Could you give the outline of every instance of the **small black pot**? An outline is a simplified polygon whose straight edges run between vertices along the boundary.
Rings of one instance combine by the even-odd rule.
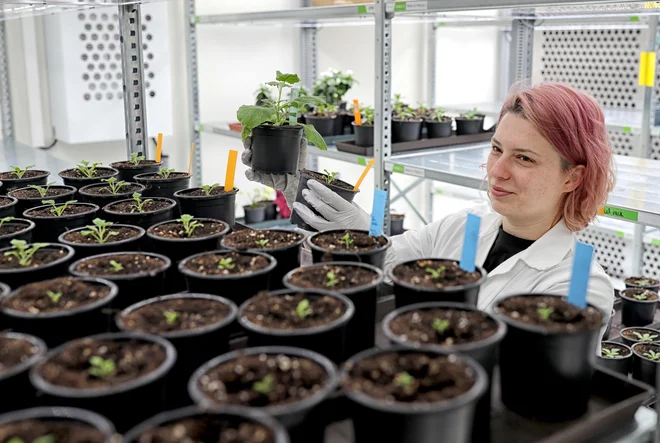
[[[202,255],[224,251],[211,251],[193,255],[181,261],[178,266],[179,272],[184,275],[189,292],[196,293],[204,293],[224,296],[239,306],[246,300],[260,291],[269,289],[270,276],[277,264],[276,260],[270,255],[253,251],[241,251],[241,254],[262,255],[270,261],[270,265],[266,268],[248,274],[240,275],[203,275],[192,271],[185,267],[186,262]]]
[[[476,117],[472,119],[467,119],[460,117],[455,117],[456,127],[456,134],[460,136],[460,135],[464,135],[477,134],[483,132],[483,125],[484,121],[483,117],[480,118]]]
[[[59,407],[38,407],[22,410],[18,410],[4,414],[0,416],[0,426],[27,420],[32,420],[52,422],[52,421],[63,422],[82,425],[85,427],[90,427],[99,432],[103,435],[103,442],[108,443],[114,441],[117,437],[114,425],[106,418],[93,412],[77,408]]]
[[[325,249],[315,244],[312,240],[320,235],[338,232],[342,232],[347,231],[344,229],[330,230],[322,231],[307,237],[305,241],[306,246],[311,250],[313,263],[334,262],[355,262],[366,263],[377,267],[383,270],[386,254],[388,249],[391,245],[391,240],[386,237],[387,243],[383,246],[372,250],[364,251],[360,251],[355,253],[339,250],[331,250]],[[350,231],[361,233],[368,234],[368,230],[352,230]]]
[[[194,371],[205,362],[218,355],[229,351],[229,342],[231,325],[236,318],[238,309],[234,303],[222,297],[205,294],[173,294],[150,299],[131,305],[115,317],[116,324],[119,330],[125,332],[133,332],[125,326],[122,318],[134,311],[148,305],[171,299],[203,299],[217,301],[227,306],[230,311],[224,319],[217,323],[196,329],[165,332],[156,334],[166,339],[176,348],[178,358],[173,368],[168,375],[167,404],[169,408],[190,404],[190,400],[187,390],[187,383]]]
[[[252,154],[252,169],[256,171],[275,174],[294,174],[297,172],[300,152],[300,147],[303,130],[302,126],[293,125],[295,126],[284,125],[280,126],[262,125],[252,129],[252,142],[251,146]]]
[[[657,306],[660,301],[659,299],[647,300],[638,300],[633,297],[633,293],[639,292],[639,289],[629,289],[621,292],[621,297],[622,324],[629,327],[638,326],[645,326],[654,323],[654,318]]]
[[[86,226],[91,224],[100,208],[96,205],[89,203],[75,203],[70,206],[83,206],[89,208],[89,212],[78,214],[58,216],[49,216],[47,217],[31,215],[33,211],[49,208],[50,205],[37,206],[24,212],[25,218],[34,222],[35,226],[33,233],[34,240],[38,242],[57,242],[60,235],[70,230]]]
[[[392,119],[392,142],[395,143],[415,141],[421,139],[423,122],[422,120],[414,121]]]
[[[113,308],[118,309],[123,309],[137,302],[168,293],[169,292],[165,281],[165,272],[171,267],[171,262],[169,258],[159,254],[143,252],[133,252],[126,251],[96,255],[77,260],[69,266],[69,273],[77,277],[89,277],[91,276],[76,269],[83,261],[92,258],[98,258],[110,255],[137,254],[152,256],[159,258],[165,262],[165,265],[160,269],[150,274],[137,274],[110,276],[104,275],[99,277],[112,282],[116,284],[119,290],[118,295],[113,302]]]
[[[0,219],[7,217],[13,217],[17,215],[22,215],[16,213],[17,198],[5,195],[0,195],[0,198],[7,198],[13,201],[7,205],[0,207]]]
[[[274,201],[270,201],[267,200],[265,201],[258,202],[263,205],[265,210],[265,220],[275,220],[277,217],[277,207]]]
[[[467,364],[475,374],[475,383],[469,391],[452,399],[435,403],[425,403],[423,408],[414,403],[392,402],[382,402],[355,390],[345,389],[345,394],[352,403],[352,415],[356,442],[423,443],[447,442],[456,443],[469,443],[472,432],[472,423],[478,400],[484,395],[488,385],[487,376],[484,370],[475,360],[468,356],[456,356]],[[396,352],[403,354],[410,353],[426,353],[430,355],[455,355],[450,352],[426,349],[422,350],[413,350],[398,346],[391,349],[372,349],[364,351],[354,356],[344,365],[340,377],[347,380],[350,366],[362,360],[381,354]]]
[[[29,266],[21,269],[0,269],[0,280],[8,285],[12,288],[15,288],[29,283],[58,277],[67,273],[68,265],[74,255],[74,250],[69,246],[55,243],[51,243],[46,247],[39,250],[53,250],[55,251],[64,250],[66,255],[50,263],[37,267],[33,267]],[[6,252],[13,249],[12,247],[0,249],[0,256]]]
[[[145,187],[141,194],[146,198],[160,197],[172,199],[175,192],[189,188],[190,186],[191,175],[187,175],[186,177],[164,178],[152,178],[153,174],[151,172],[146,174],[139,174],[134,176],[134,180]],[[184,172],[174,172],[174,174],[179,174]]]
[[[72,186],[78,189],[87,185],[97,183],[102,183],[102,180],[111,178],[117,176],[119,172],[116,169],[108,167],[100,167],[95,169],[103,174],[99,176],[91,178],[82,178],[66,177],[61,174],[63,173],[72,170],[72,169],[65,170],[60,172],[59,175],[65,185]]]
[[[647,278],[652,282],[657,282],[657,284],[653,284],[646,286],[640,286],[633,284],[629,281],[632,279],[646,278],[644,277],[630,277],[625,279],[624,284],[625,282],[626,289],[647,289],[660,294],[660,280],[652,278]]]
[[[254,207],[250,206],[243,206],[245,217],[244,222],[248,225],[259,223],[265,221],[266,217],[266,208],[263,206]]]
[[[338,120],[340,123],[343,132],[343,120],[336,116],[332,117],[321,117],[315,116],[311,114],[305,114],[306,124],[309,124],[313,126],[321,136],[325,137],[328,136],[338,135],[336,129]]]
[[[337,290],[334,291],[346,296],[352,301],[355,307],[355,314],[349,322],[348,327],[346,347],[346,355],[349,356],[375,346],[376,312],[377,300],[384,277],[383,272],[378,268],[369,264],[353,262],[335,262],[331,265],[362,267],[375,272],[378,276],[376,280],[370,284],[349,289]],[[295,269],[286,274],[283,280],[284,285],[290,289],[305,292],[308,288],[297,287],[291,281],[291,277],[298,270]],[[327,263],[315,264],[310,266],[325,266]]]
[[[44,174],[36,177],[28,178],[18,178],[14,179],[8,178],[3,178],[0,184],[0,195],[6,195],[9,190],[13,189],[26,187],[29,185],[37,185],[41,186],[47,184],[48,177],[50,176],[50,171],[38,170]],[[5,172],[11,172],[10,170]]]
[[[633,378],[654,387],[656,386],[656,379],[657,369],[660,361],[655,361],[643,356],[638,347],[643,344],[639,343],[632,346],[633,357],[632,364],[632,372]],[[660,352],[660,346],[656,345],[654,346],[657,348],[655,352]]]
[[[625,344],[631,347],[635,344],[641,342],[638,340],[634,340],[627,337],[623,335],[624,331],[631,329],[642,330],[646,333],[653,335],[657,335],[658,336],[651,341],[655,343],[660,341],[660,330],[650,328],[646,327],[630,327],[621,329],[619,333],[621,338]]]
[[[110,166],[118,170],[118,181],[122,181],[133,182],[135,175],[151,173],[154,174],[161,170],[162,162],[157,162],[150,160],[154,163],[139,164],[138,166],[128,166],[120,165],[124,162],[119,162],[111,163]]]
[[[124,192],[120,192],[116,194],[96,194],[89,192],[92,188],[107,187],[107,183],[97,183],[95,184],[87,185],[79,189],[79,194],[84,202],[95,204],[101,208],[110,203],[131,198],[134,192],[142,193],[145,187],[143,185],[136,183],[130,183],[134,186],[137,185],[141,189]]]
[[[356,125],[353,121],[352,126],[354,130],[356,137],[355,142],[356,146],[365,147],[370,147],[374,146],[374,125]]]
[[[106,220],[121,224],[140,226],[146,230],[151,226],[157,223],[173,219],[174,217],[174,211],[177,205],[175,201],[171,199],[160,199],[153,199],[156,200],[164,200],[169,202],[171,206],[150,212],[140,213],[124,213],[113,211],[109,206],[113,204],[109,204],[102,208],[103,216]],[[120,202],[128,201],[132,201],[132,199],[125,200],[120,200]]]
[[[107,417],[117,428],[118,432],[124,432],[136,424],[155,414],[160,412],[165,385],[166,376],[173,366],[177,357],[175,347],[166,340],[154,335],[134,333],[113,333],[95,335],[88,338],[96,340],[114,340],[121,341],[136,340],[158,344],[164,349],[166,357],[163,363],[155,370],[141,378],[118,384],[106,389],[80,389],[54,385],[48,382],[38,374],[38,368],[49,359],[64,351],[70,342],[62,345],[50,351],[42,361],[30,369],[30,380],[33,385],[40,393],[40,403],[47,405],[61,405],[77,407],[91,410]]]
[[[210,218],[223,221],[234,227],[235,223],[235,198],[238,191],[237,187],[231,192],[218,195],[204,196],[190,196],[185,194],[201,188],[190,188],[190,189],[178,191],[173,196],[178,202],[181,214],[190,214],[197,218]]]
[[[426,120],[425,124],[427,128],[427,135],[429,139],[436,138],[441,138],[450,137],[452,134],[452,125],[451,120],[447,121],[434,121]]]
[[[105,297],[92,303],[73,309],[61,311],[34,314],[5,308],[0,309],[2,324],[16,331],[42,337],[50,349],[74,339],[89,335],[108,332],[108,316],[103,310],[110,306],[117,295],[118,289],[115,284],[107,280],[87,277],[79,280],[109,287],[111,292]],[[10,299],[18,294],[21,288],[17,288],[8,295],[0,298],[0,302]]]
[[[395,236],[393,235],[398,235],[403,234],[404,230],[403,226],[405,218],[402,214],[401,216],[396,218],[391,213],[390,218],[390,235]]]
[[[11,332],[0,332],[0,336],[26,340],[33,344],[38,350],[27,360],[5,372],[0,372],[0,391],[2,394],[0,397],[0,412],[14,411],[21,408],[30,407],[34,405],[36,393],[29,380],[29,369],[47,353],[47,346],[40,338],[21,333]]]
[[[35,227],[35,223],[27,219],[15,218],[9,222],[4,223],[3,226],[25,226],[25,229],[13,233],[0,236],[0,248],[5,248],[11,246],[11,240],[23,240],[28,243],[32,243],[32,233]]]
[[[603,356],[602,353],[597,354],[596,364],[607,369],[617,372],[626,376],[630,373],[632,368],[633,354],[631,348],[625,344],[612,341],[602,341],[601,345],[607,344],[617,346],[617,347],[627,349],[630,353],[625,356],[620,355],[615,358],[608,358]]]
[[[8,196],[17,198],[17,201],[15,209],[17,214],[21,216],[25,210],[43,205],[42,200],[53,200],[58,204],[75,199],[76,188],[72,186],[58,185],[54,185],[49,188],[52,189],[66,189],[67,192],[59,195],[42,197],[26,198],[19,198],[14,196],[14,191],[25,190],[31,189],[27,187],[14,189],[8,192]]]
[[[114,224],[108,229],[126,227],[138,231],[138,235],[132,238],[114,242],[107,242],[102,244],[98,243],[77,243],[70,241],[65,238],[68,233],[87,230],[87,227],[79,228],[61,234],[58,238],[58,242],[72,247],[75,252],[76,258],[79,259],[95,255],[130,250],[139,250],[146,231],[142,228],[138,226]]]
[[[463,303],[477,307],[477,303],[480,287],[486,279],[487,275],[486,270],[476,265],[475,269],[480,272],[482,276],[478,281],[468,285],[463,286],[447,287],[443,289],[433,289],[416,286],[400,280],[396,278],[393,271],[398,266],[418,261],[418,259],[401,262],[396,266],[390,267],[387,271],[387,276],[393,283],[394,287],[395,301],[397,309],[406,305],[436,301]],[[437,260],[449,260],[441,258],[433,258]]]

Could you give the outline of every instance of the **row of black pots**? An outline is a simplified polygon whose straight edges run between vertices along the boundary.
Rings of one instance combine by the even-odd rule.
[[[243,206],[245,216],[244,219],[245,224],[249,225],[271,220],[275,220],[277,217],[277,205],[272,201],[263,201],[258,203],[255,205],[251,205]]]
[[[325,137],[328,136],[333,136],[344,135],[346,128],[351,129],[355,119],[353,115],[346,113],[342,113],[329,117],[321,117],[310,114],[304,114],[304,122],[313,126],[321,136]]]
[[[626,376],[631,373],[633,378],[652,386],[656,386],[656,377],[658,365],[660,365],[660,358],[653,358],[643,351],[640,347],[649,345],[654,348],[654,352],[660,355],[660,344],[654,343],[646,343],[638,342],[631,345],[612,341],[603,341],[600,345],[609,345],[621,350],[618,355],[609,357],[599,354],[597,364],[608,369]]]

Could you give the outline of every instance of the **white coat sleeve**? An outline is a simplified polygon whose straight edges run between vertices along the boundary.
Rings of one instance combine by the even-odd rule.
[[[403,234],[391,237],[392,245],[389,249],[386,256],[385,269],[404,261],[413,260],[419,258],[432,257],[437,242],[440,241],[440,234],[443,230],[443,225],[448,217],[426,225],[420,229],[415,231],[411,230]]]

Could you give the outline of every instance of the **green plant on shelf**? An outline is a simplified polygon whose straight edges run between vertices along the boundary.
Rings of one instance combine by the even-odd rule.
[[[114,260],[110,260],[109,263],[110,266],[112,271],[115,272],[119,272],[123,270],[124,270],[124,268],[122,264]]]
[[[550,319],[551,314],[554,312],[554,308],[550,307],[539,307],[538,309],[537,307],[537,312],[542,319],[546,321]]]
[[[418,120],[418,117],[412,112],[410,108],[406,108],[401,111],[396,113],[396,118],[399,120],[403,121],[407,121]]]
[[[649,350],[649,351],[642,354],[645,357],[652,360],[656,361],[660,361],[660,351],[658,352],[654,352],[653,350]]]
[[[608,349],[606,348],[602,348],[601,351],[602,356],[608,358],[615,358],[619,356],[620,356],[618,348],[614,348]]]
[[[83,177],[88,178],[92,178],[96,176],[98,166],[103,164],[99,162],[95,162],[91,164],[87,160],[83,160],[73,169],[80,173]]]
[[[471,120],[479,117],[480,116],[479,112],[477,108],[473,108],[473,109],[465,113],[461,114],[461,117],[465,119]]]
[[[269,239],[259,239],[261,240],[256,240],[255,243],[261,248],[265,248],[268,244],[269,243]]]
[[[105,244],[110,238],[110,237],[119,235],[119,232],[107,230],[115,223],[98,218],[93,219],[93,225],[87,225],[88,230],[81,231],[81,235],[86,236],[90,236],[95,239],[98,244]]]
[[[181,315],[179,312],[171,310],[167,310],[163,312],[163,314],[166,319],[167,324],[172,325],[179,319]]]
[[[639,294],[634,294],[633,297],[638,300],[642,301],[643,300],[648,300],[648,298],[651,294],[650,291],[646,291],[646,290]]]
[[[334,182],[339,174],[340,173],[335,171],[331,172],[324,168],[323,172],[325,173],[324,180],[327,184],[330,184]]]
[[[116,366],[115,362],[111,359],[104,359],[99,356],[91,356],[88,361],[90,366],[88,370],[88,373],[93,376],[99,378],[105,378],[110,376],[114,374],[116,370]]]
[[[211,185],[202,185],[201,187],[204,192],[206,196],[210,196],[211,194],[215,189],[220,187],[220,184],[216,183],[215,183]]]
[[[394,98],[392,106],[395,115],[396,114],[397,115],[405,111],[410,108],[404,103],[402,99],[402,96],[399,92],[398,94],[394,94]]]
[[[21,438],[15,437],[13,437],[6,441],[6,443],[56,443],[56,440],[57,441],[55,436],[50,434],[46,434],[48,435],[43,435],[38,437],[34,439],[30,442],[25,442]]]
[[[634,334],[637,338],[639,342],[643,342],[647,343],[652,342],[659,337],[658,336],[657,334],[647,333],[642,333],[635,331],[633,331],[633,336]]]
[[[374,121],[374,110],[372,107],[366,106],[365,107],[361,107],[360,111],[361,115],[361,120],[362,126],[372,126]]]
[[[175,171],[174,169],[162,168],[160,168],[162,169],[155,174],[160,178],[166,179],[169,178],[171,174]]]
[[[266,395],[270,394],[274,387],[274,382],[275,380],[273,375],[269,374],[262,379],[253,383],[252,390],[261,394]]]
[[[327,287],[332,287],[336,286],[340,282],[337,278],[334,272],[330,271],[326,275],[327,280],[324,285]]]
[[[434,329],[440,334],[444,334],[445,330],[450,326],[450,322],[448,319],[444,319],[434,318],[432,324],[433,329]]]
[[[344,247],[348,249],[349,248],[354,244],[354,240],[351,237],[349,232],[346,232],[342,237],[340,241],[340,244],[344,246]]]
[[[255,92],[255,106],[264,106],[264,101],[273,99],[273,91],[270,86],[265,84],[261,84]]]
[[[653,282],[647,279],[639,279],[635,281],[637,286],[644,287],[653,285]]]
[[[53,303],[57,303],[62,296],[64,294],[61,292],[56,292],[49,290],[48,289],[46,293]]]
[[[337,115],[338,107],[334,105],[328,104],[323,104],[316,107],[313,112],[314,116],[325,118],[331,118]]]
[[[19,265],[24,267],[29,266],[32,262],[33,257],[36,252],[40,249],[48,246],[48,243],[34,243],[30,245],[24,240],[19,240],[15,239],[10,242],[12,246],[12,250],[4,252],[4,256],[12,256],[19,260]]]
[[[138,192],[136,192],[132,194],[132,197],[134,201],[134,202],[131,208],[131,212],[137,212],[144,213],[145,211],[145,205],[148,203],[154,201],[151,199],[147,199],[143,200]]]
[[[49,212],[57,217],[61,217],[64,213],[69,205],[73,205],[73,204],[77,203],[77,200],[71,200],[64,203],[58,206],[54,200],[42,200],[42,204],[52,206]]]
[[[141,161],[146,160],[146,157],[143,155],[139,155],[139,153],[131,153],[131,156],[129,161],[132,165],[137,166],[139,165]]]
[[[102,179],[103,182],[106,182],[107,186],[112,194],[115,195],[119,193],[123,187],[130,186],[130,183],[127,182],[122,180],[123,181],[119,181],[114,177],[107,179]]]
[[[228,270],[236,268],[235,267],[235,263],[234,265],[233,260],[231,257],[221,258],[217,265],[217,268],[221,270]]]
[[[52,181],[48,183],[45,188],[37,185],[29,185],[27,186],[28,188],[36,190],[39,194],[41,198],[46,197],[48,193],[49,188],[57,182]]]
[[[304,319],[309,316],[313,314],[313,310],[308,300],[306,299],[302,299],[298,304],[296,308],[296,312],[297,316],[301,319]]]
[[[409,388],[413,386],[415,380],[414,377],[407,372],[404,371],[397,374],[396,375],[394,379],[394,384],[399,387],[404,388]]]
[[[179,235],[182,235],[189,238],[193,236],[195,229],[205,226],[203,224],[195,220],[193,215],[187,214],[183,214],[178,220],[183,226],[183,230],[179,231]]]
[[[353,76],[353,72],[349,70],[343,72],[335,69],[329,69],[329,70],[320,74],[319,79],[315,84],[313,94],[315,96],[323,97],[327,103],[334,104],[340,103],[345,95],[357,82]]]
[[[0,220],[0,228],[6,223],[11,222],[15,218],[10,216],[11,217],[5,217],[1,219]]]
[[[18,166],[11,166],[9,167],[13,170],[12,171],[11,173],[15,175],[18,179],[22,179],[26,172],[30,169],[34,168],[36,166],[34,165],[28,165],[23,169]]]
[[[440,122],[442,121],[446,118],[445,111],[443,108],[439,107],[433,111],[432,118],[433,119],[431,120]]]
[[[446,269],[446,267],[445,266],[441,266],[436,269],[435,269],[429,267],[425,268],[425,273],[430,275],[432,279],[437,279],[441,277],[444,273]]]

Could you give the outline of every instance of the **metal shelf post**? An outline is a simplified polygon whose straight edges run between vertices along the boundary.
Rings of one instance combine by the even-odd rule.
[[[10,84],[8,58],[5,21],[2,12],[0,12],[0,115],[2,119],[2,131],[3,139],[7,141],[14,139],[14,132],[12,106]]]
[[[509,80],[509,87],[520,80],[531,79],[532,70],[533,48],[534,20],[523,20],[517,19],[513,20],[511,36],[512,36],[510,54],[513,55],[510,59]]]
[[[316,21],[304,21],[301,30],[300,62],[301,66],[301,82],[310,93],[312,92],[316,81],[318,77],[318,71],[317,58],[318,54],[317,47],[317,31],[318,29]],[[308,149],[307,160],[307,167],[312,170],[318,171],[318,156],[314,155]],[[312,0],[303,0],[304,7],[312,7]]]
[[[199,103],[199,80],[197,48],[198,48],[197,33],[195,13],[195,0],[186,0],[186,9],[185,13],[187,17],[186,23],[188,39],[187,40],[187,56],[189,96],[189,114],[191,121],[190,133],[195,146],[193,162],[193,182],[195,186],[202,186],[202,163],[201,129]]]

